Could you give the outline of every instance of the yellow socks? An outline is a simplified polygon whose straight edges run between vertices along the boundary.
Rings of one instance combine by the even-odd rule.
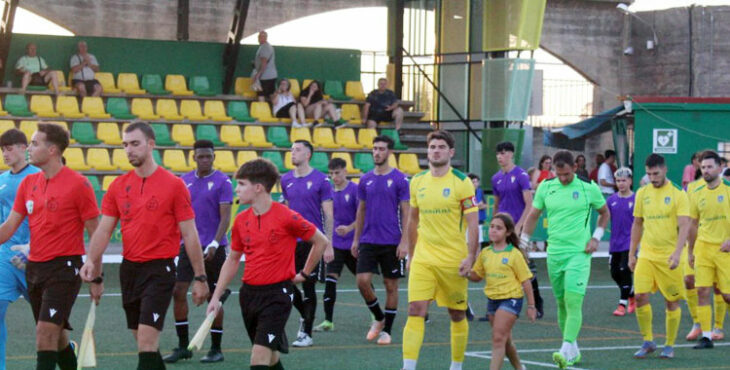
[[[452,362],[462,363],[464,359],[468,340],[469,328],[468,321],[465,319],[457,322],[451,321],[450,329],[451,335],[451,354]]]
[[[635,312],[639,328],[645,342],[646,341],[653,341],[652,320],[653,318],[651,304],[645,304],[647,305],[637,307]]]
[[[698,303],[698,296],[697,289],[696,288],[692,289],[686,289],[686,300],[689,311],[694,324],[699,323],[698,315],[697,311]]]
[[[722,329],[724,325],[724,321],[728,306],[728,305],[724,300],[722,294],[714,294],[714,313],[715,315],[714,328]]]
[[[666,319],[665,323],[666,327],[666,339],[665,346],[674,346],[676,340],[678,329],[680,324],[681,316],[681,309],[679,306],[676,310],[672,311],[666,310]]]
[[[697,309],[698,320],[703,334],[712,331],[712,309],[710,305],[699,305]]]
[[[406,324],[403,331],[403,357],[404,361],[411,361],[415,364],[419,356],[420,349],[422,345],[425,329],[424,318],[417,316],[408,316]]]

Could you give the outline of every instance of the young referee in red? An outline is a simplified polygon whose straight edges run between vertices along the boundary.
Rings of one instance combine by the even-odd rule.
[[[213,295],[206,313],[216,312],[220,306],[219,299],[237,272],[242,254],[247,257],[239,297],[244,323],[253,346],[251,353],[250,370],[284,370],[280,360],[280,353],[288,353],[288,343],[285,333],[285,326],[291,311],[294,294],[294,284],[304,282],[319,262],[329,242],[322,232],[296,212],[279,203],[273,202],[269,193],[280,177],[276,168],[269,160],[255,159],[244,164],[236,173],[237,184],[236,191],[240,203],[252,206],[237,216],[232,229],[231,252],[223,266]],[[313,246],[302,270],[295,272],[295,254],[297,238],[310,242]]]
[[[122,292],[122,301],[128,327],[133,333],[137,342],[139,355],[138,370],[153,370],[166,369],[159,351],[159,338],[171,299],[176,279],[174,258],[179,254],[181,235],[194,273],[193,302],[200,306],[209,294],[202,253],[194,218],[190,195],[181,179],[156,164],[152,156],[155,140],[154,130],[146,123],[138,122],[130,125],[124,130],[123,145],[128,158],[135,169],[113,181],[102,201],[102,218],[98,228],[91,238],[88,257],[81,271],[83,280],[92,282],[91,295],[98,302],[103,291],[101,259],[116,225],[120,220],[124,259],[120,267],[120,284]]]
[[[0,245],[10,238],[27,215],[29,222],[31,247],[26,270],[29,297],[36,325],[37,370],[56,369],[56,365],[63,370],[77,369],[77,360],[65,329],[71,330],[68,320],[81,285],[79,271],[84,253],[84,228],[91,235],[97,227],[99,214],[93,189],[85,177],[63,165],[62,155],[69,142],[69,133],[60,126],[52,124],[39,124],[28,148],[31,163],[40,168],[42,172],[28,175],[19,186],[13,208],[8,218],[0,227]]]

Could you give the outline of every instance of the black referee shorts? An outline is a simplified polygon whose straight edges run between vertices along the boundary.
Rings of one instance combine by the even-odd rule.
[[[63,327],[69,330],[73,330],[68,321],[82,283],[79,273],[82,263],[82,256],[64,256],[43,262],[28,262],[26,266],[26,278],[28,289],[28,294],[35,321],[49,322]]]
[[[239,302],[245,327],[252,344],[260,345],[282,353],[288,353],[288,342],[285,331],[285,327],[291,311],[294,291],[293,285],[289,280],[277,283],[259,286],[246,284],[241,285],[239,293]]]
[[[152,326],[161,332],[163,328],[166,314],[171,301],[176,278],[176,267],[173,259],[160,259],[143,262],[134,262],[124,259],[121,264],[119,272],[123,306],[126,317],[128,329],[136,330],[140,324]]]

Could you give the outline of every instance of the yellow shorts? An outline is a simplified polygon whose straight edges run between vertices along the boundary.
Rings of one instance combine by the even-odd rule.
[[[695,285],[698,287],[711,287],[716,283],[721,292],[725,294],[730,294],[730,253],[720,251],[720,245],[706,243],[698,240],[695,245],[695,270],[696,268]]]
[[[468,288],[468,281],[465,277],[459,276],[458,267],[441,267],[418,263],[414,261],[411,264],[408,283],[408,302],[421,301],[430,301],[435,299],[438,305],[444,307],[457,310],[464,310],[467,308]]]
[[[634,273],[634,288],[636,294],[653,293],[659,290],[667,301],[673,302],[684,298],[685,293],[682,269],[679,267],[673,270],[669,269],[667,262],[661,262],[639,257]]]
[[[694,268],[690,266],[689,262],[688,253],[688,247],[685,246],[682,251],[680,262],[680,266],[683,270],[683,276],[688,276],[695,275],[695,270]]]

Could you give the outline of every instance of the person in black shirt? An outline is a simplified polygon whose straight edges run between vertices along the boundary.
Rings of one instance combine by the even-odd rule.
[[[388,81],[385,77],[378,80],[378,89],[374,90],[368,95],[364,107],[363,120],[369,128],[375,128],[378,122],[382,121],[391,122],[395,121],[395,125],[396,131],[400,132],[403,119],[403,109],[399,107],[400,101],[396,96],[392,90],[387,89]]]

